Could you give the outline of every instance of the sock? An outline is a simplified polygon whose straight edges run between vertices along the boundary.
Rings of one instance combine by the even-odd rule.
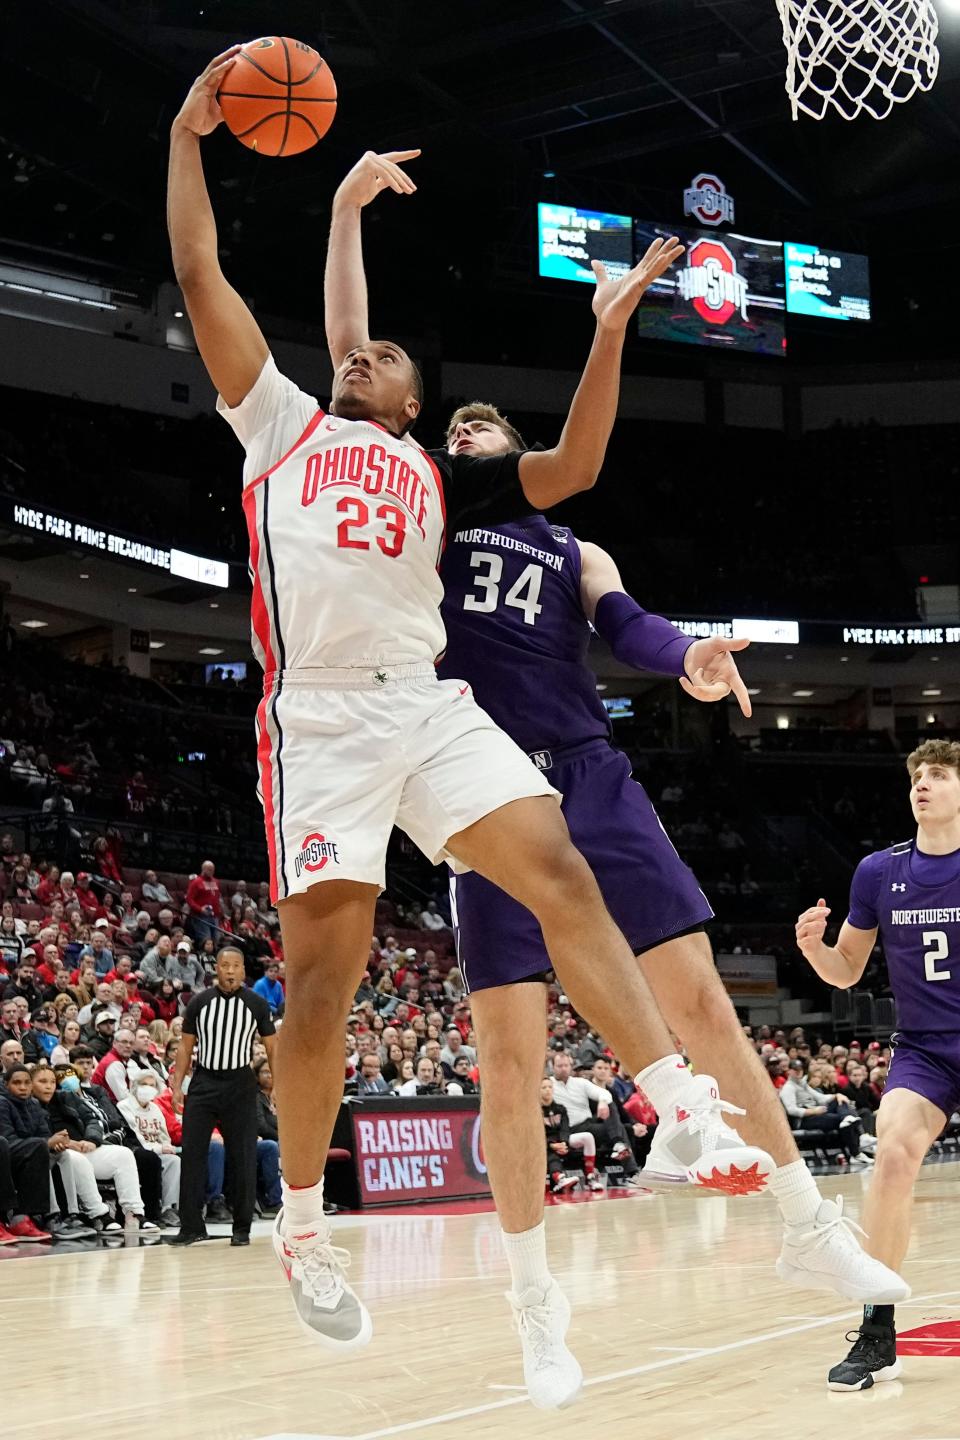
[[[673,1118],[674,1107],[682,1103],[683,1098],[688,1094],[692,1078],[681,1057],[675,1053],[655,1062],[635,1076],[635,1085],[646,1093],[659,1116]]]
[[[546,1255],[545,1225],[542,1220],[536,1227],[523,1232],[515,1233],[501,1232],[511,1276],[511,1287],[514,1294],[519,1297],[529,1290],[546,1291],[552,1282]]]
[[[595,1156],[588,1155],[584,1157],[584,1167],[585,1173],[588,1177],[593,1174],[595,1170]]]
[[[887,1305],[868,1305],[864,1305],[864,1321],[894,1331],[894,1311],[895,1307],[891,1304]]]
[[[284,1216],[283,1229],[288,1236],[302,1230],[325,1228],[329,1225],[323,1211],[323,1196],[324,1180],[322,1175],[320,1179],[315,1185],[304,1187],[294,1187],[288,1184],[286,1180],[281,1181]]]
[[[768,1177],[767,1185],[777,1202],[784,1224],[795,1226],[812,1224],[815,1219],[822,1201],[816,1182],[803,1160],[799,1160],[778,1168]]]

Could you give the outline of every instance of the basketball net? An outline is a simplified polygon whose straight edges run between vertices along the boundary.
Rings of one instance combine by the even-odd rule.
[[[845,120],[855,119],[863,110],[878,120],[888,117],[894,105],[910,99],[919,90],[928,91],[936,79],[939,63],[937,44],[938,18],[931,0],[777,0],[787,55],[786,87],[795,121],[800,110],[815,119],[823,119],[831,106]]]

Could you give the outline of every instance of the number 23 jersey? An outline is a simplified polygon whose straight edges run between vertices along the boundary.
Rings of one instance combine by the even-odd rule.
[[[901,1029],[915,1032],[960,1031],[960,851],[949,855],[931,855],[918,850],[914,839],[871,854],[861,861],[853,877],[848,920],[851,925],[864,931],[878,928]]]
[[[437,571],[448,525],[460,525],[472,517],[495,522],[530,512],[519,481],[519,453],[487,458],[451,457],[444,451],[428,453],[409,439],[395,437],[373,420],[353,420],[331,415],[278,370],[271,355],[245,399],[232,409],[218,396],[217,408],[245,447],[243,505],[250,542],[253,650],[265,671],[328,667],[377,667],[434,661],[446,646],[441,614],[442,587]]]

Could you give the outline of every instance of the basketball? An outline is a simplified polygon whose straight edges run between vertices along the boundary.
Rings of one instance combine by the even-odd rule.
[[[250,42],[242,47],[217,96],[227,127],[241,143],[266,156],[291,156],[307,150],[325,136],[336,114],[337,90],[330,68],[316,50],[302,42],[286,37],[265,37]]]

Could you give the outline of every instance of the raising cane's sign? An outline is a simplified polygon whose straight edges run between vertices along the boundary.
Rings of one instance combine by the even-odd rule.
[[[491,1192],[480,1141],[480,1118],[477,1107],[460,1109],[448,1102],[442,1109],[407,1110],[394,1116],[380,1111],[365,1116],[359,1107],[353,1111],[354,1151],[362,1206],[489,1196]]]

